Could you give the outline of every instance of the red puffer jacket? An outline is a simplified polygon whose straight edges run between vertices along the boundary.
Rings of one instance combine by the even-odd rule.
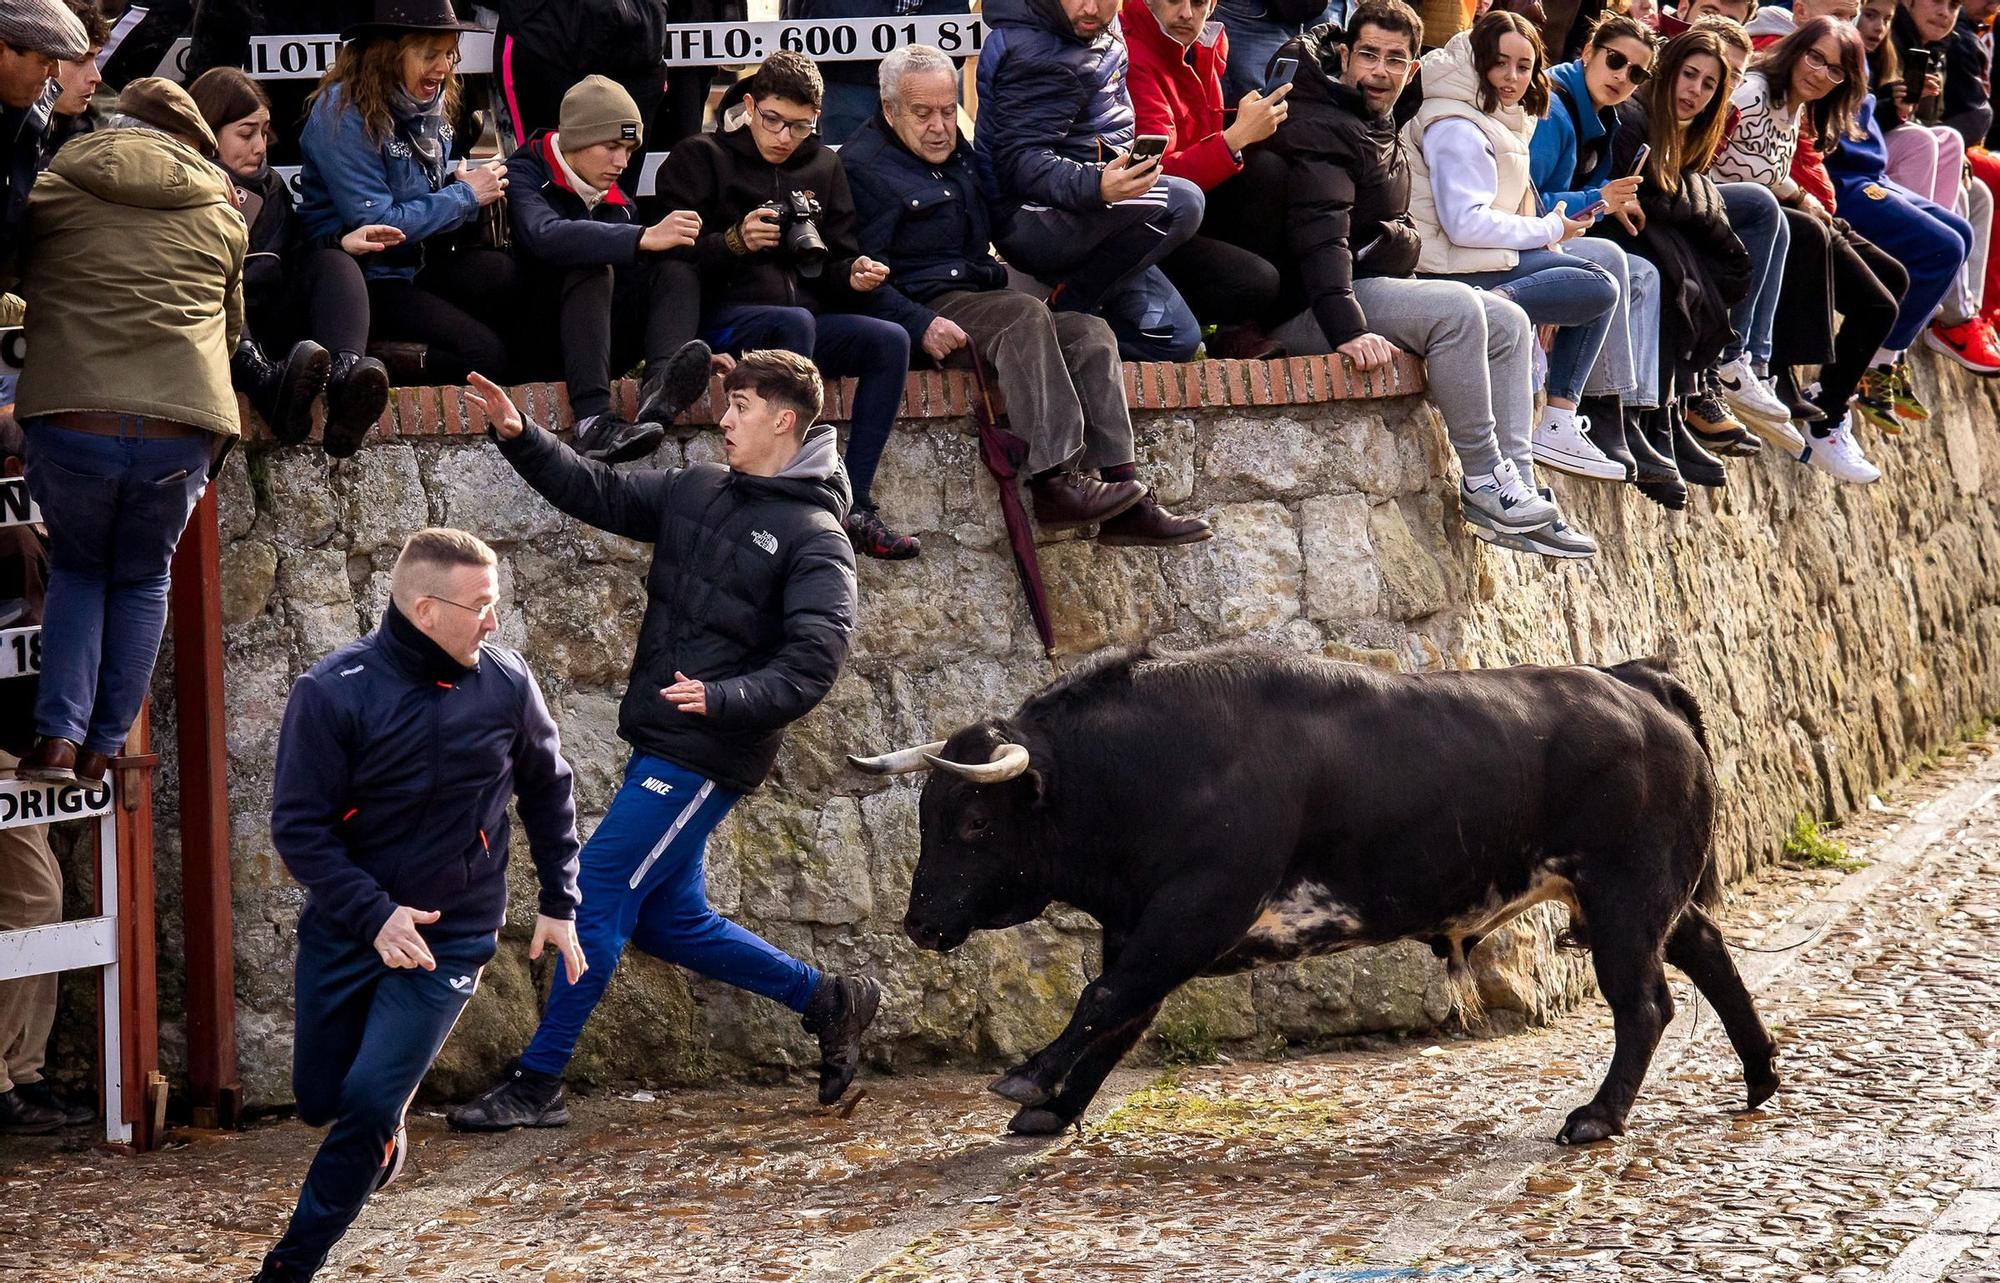
[[[1191,181],[1207,191],[1237,173],[1242,167],[1221,135],[1225,126],[1222,75],[1227,59],[1227,37],[1220,23],[1209,22],[1191,49],[1185,49],[1165,33],[1143,0],[1123,0],[1120,19],[1128,50],[1128,86],[1134,109],[1136,134],[1164,134],[1168,139],[1164,160],[1164,173]]]

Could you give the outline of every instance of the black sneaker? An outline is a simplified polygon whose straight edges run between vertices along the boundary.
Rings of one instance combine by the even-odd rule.
[[[399,1177],[405,1165],[408,1149],[406,1126],[399,1126],[388,1145],[382,1167],[374,1188],[377,1193],[386,1188]]]
[[[698,400],[709,387],[713,356],[711,348],[704,341],[694,340],[684,345],[655,370],[649,364],[637,416],[639,421],[670,425]]]
[[[882,560],[902,560],[916,558],[921,552],[920,541],[914,536],[900,533],[887,526],[873,506],[857,506],[847,516],[844,526],[855,549],[864,555]]]
[[[801,1020],[805,1030],[818,1036],[822,1056],[818,1097],[822,1105],[833,1105],[843,1096],[859,1068],[861,1037],[876,1015],[880,1001],[880,987],[873,979],[823,975]]]
[[[14,1090],[25,1099],[44,1108],[53,1110],[62,1115],[64,1126],[74,1126],[88,1123],[96,1119],[96,1111],[93,1105],[67,1100],[57,1094],[45,1079],[31,1084],[18,1084]]]
[[[17,1088],[0,1094],[0,1134],[13,1135],[42,1135],[52,1133],[60,1129],[65,1121],[61,1111],[35,1102],[24,1096]]]
[[[573,448],[581,456],[611,464],[623,463],[648,456],[661,444],[667,431],[659,422],[631,423],[609,412],[601,415],[589,416],[577,422]]]
[[[449,1126],[459,1131],[496,1132],[521,1127],[559,1127],[568,1125],[569,1117],[560,1077],[526,1069],[517,1061],[509,1064],[498,1083],[484,1094],[449,1111],[445,1117]]]

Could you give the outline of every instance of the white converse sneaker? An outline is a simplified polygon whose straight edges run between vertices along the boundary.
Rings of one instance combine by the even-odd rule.
[[[1503,533],[1522,533],[1544,527],[1559,518],[1560,512],[1554,503],[1544,498],[1521,479],[1517,466],[1510,460],[1502,460],[1493,472],[1484,477],[1468,478],[1461,484],[1461,506],[1464,517],[1470,524]]]
[[[1870,484],[1880,480],[1880,470],[1866,458],[1855,441],[1847,417],[1843,416],[1825,436],[1813,436],[1799,457],[1800,461],[1823,471],[1840,481],[1852,484]]]
[[[1730,407],[1747,418],[1788,425],[1791,417],[1790,409],[1776,396],[1774,391],[1757,378],[1746,355],[1740,356],[1714,370],[1714,385]]]
[[[1594,479],[1623,482],[1626,476],[1624,465],[1608,457],[1586,434],[1590,420],[1571,411],[1552,406],[1546,408],[1531,435],[1531,453],[1537,463],[1575,475]]]

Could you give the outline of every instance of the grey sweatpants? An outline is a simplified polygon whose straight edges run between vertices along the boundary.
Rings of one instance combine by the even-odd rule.
[[[1117,340],[1107,322],[1097,316],[1073,312],[1054,313],[1037,297],[1011,288],[982,291],[955,291],[931,298],[927,305],[965,330],[996,379],[1014,431],[1029,441],[1028,471],[1032,476],[1072,463],[1088,470],[1116,466],[1134,461],[1133,430],[1126,401]]]
[[[1453,280],[1378,278],[1356,279],[1352,290],[1371,331],[1424,360],[1429,397],[1445,419],[1450,441],[1468,477],[1491,473],[1503,456],[1515,462],[1524,481],[1533,482],[1530,436],[1533,424],[1532,352],[1536,337],[1525,312],[1511,301]],[[1272,336],[1294,355],[1330,353],[1333,349],[1309,310],[1278,329]]]

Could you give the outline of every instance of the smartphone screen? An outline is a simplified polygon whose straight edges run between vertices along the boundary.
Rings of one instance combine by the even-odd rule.
[[[1135,160],[1141,161],[1161,158],[1166,148],[1167,138],[1163,135],[1140,135],[1134,141],[1128,153]]]
[[[1284,57],[1276,60],[1271,69],[1265,87],[1266,93],[1274,92],[1279,88],[1291,83],[1297,71],[1299,60],[1293,57]]]

